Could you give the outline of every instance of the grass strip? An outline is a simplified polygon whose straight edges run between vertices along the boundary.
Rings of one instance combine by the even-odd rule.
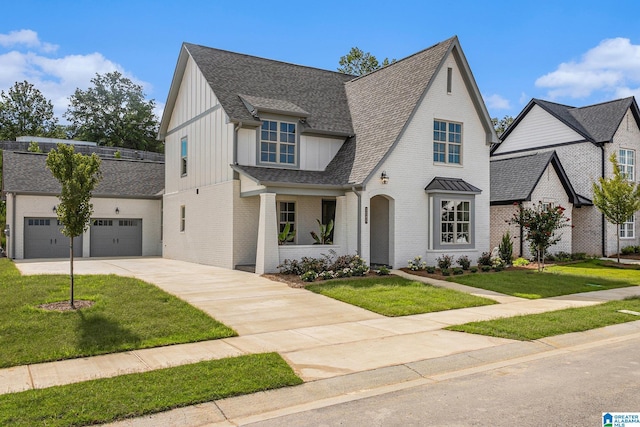
[[[619,274],[620,269],[612,268],[590,263],[580,263],[589,267],[580,270],[576,267],[559,269],[555,268],[549,272],[538,273],[537,271],[529,270],[504,271],[496,274],[485,274],[479,273],[468,275],[448,278],[447,280],[469,286],[497,292],[518,297],[532,299],[544,298],[586,292],[633,286],[640,281],[640,270],[627,270],[624,275]],[[581,275],[575,274],[577,272],[582,273]]]
[[[95,303],[92,307],[66,312],[48,311],[37,308],[39,304],[69,300],[69,277],[61,275],[44,275],[22,276],[10,260],[0,258],[0,368],[5,367],[96,355],[136,349],[222,338],[237,335],[234,331],[186,302],[163,291],[155,286],[137,279],[112,275],[80,275],[75,277],[75,292],[77,300],[90,300]]]
[[[17,393],[0,396],[0,425],[23,426],[79,426],[110,422],[127,418],[136,417],[233,396],[300,384],[301,380],[277,353],[267,353],[210,361],[141,373]]]
[[[573,308],[537,314],[517,316],[486,321],[474,322],[447,327],[448,330],[519,340],[534,340],[546,337],[589,330],[631,321],[640,320],[639,316],[620,312],[617,310],[627,310],[640,312],[640,296],[633,296],[621,301],[611,301],[601,304],[587,307]]]
[[[332,280],[306,286],[308,290],[390,317],[409,315],[494,304],[496,301],[448,289],[433,286],[417,281],[413,281],[395,276],[386,277]]]

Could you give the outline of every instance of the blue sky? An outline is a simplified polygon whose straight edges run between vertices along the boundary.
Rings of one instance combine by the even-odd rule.
[[[257,56],[335,71],[340,57],[356,46],[380,59],[387,57],[400,59],[454,35],[458,36],[491,116],[516,115],[532,97],[579,106],[640,94],[640,1],[466,1],[450,2],[418,1],[330,1],[308,2],[271,0],[267,2],[196,1],[119,1],[23,0],[3,3],[0,24],[0,90],[6,91],[17,81],[28,80],[53,101],[58,117],[66,110],[68,98],[76,88],[87,89],[94,74],[118,70],[143,86],[148,99],[155,99],[160,111],[164,105],[180,48],[184,41]]]

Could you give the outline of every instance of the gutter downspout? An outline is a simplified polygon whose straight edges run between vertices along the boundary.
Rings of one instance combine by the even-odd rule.
[[[357,253],[360,257],[362,253],[361,250],[361,239],[362,217],[361,196],[362,194],[356,190],[355,186],[352,186],[351,190],[356,194],[358,201],[357,205],[358,207],[357,212],[358,210],[357,233]]]
[[[239,130],[242,126],[242,121],[239,121],[237,125],[234,127],[233,142],[233,155],[232,164],[236,165],[238,164],[237,160],[238,156],[238,132]],[[239,179],[239,176],[238,172],[234,171],[233,174],[233,179]]]
[[[601,217],[601,227],[602,231],[601,236],[601,248],[602,256],[605,257],[606,255],[606,222],[604,214],[602,212]],[[604,180],[605,176],[605,152],[604,143],[600,143],[601,153],[601,176]]]

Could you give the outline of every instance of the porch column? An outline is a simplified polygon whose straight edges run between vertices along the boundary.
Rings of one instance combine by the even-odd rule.
[[[258,274],[270,273],[277,272],[277,267],[279,263],[278,236],[278,226],[276,204],[276,197],[275,193],[262,193],[260,196],[260,206],[257,245],[256,262],[255,272]]]
[[[336,207],[334,225],[334,232],[333,241],[334,245],[338,246],[344,254],[348,254],[347,229],[347,214],[346,196],[336,197]]]

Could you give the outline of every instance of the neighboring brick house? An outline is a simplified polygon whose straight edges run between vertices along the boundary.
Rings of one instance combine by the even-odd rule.
[[[575,209],[592,203],[576,194],[554,150],[545,152],[522,155],[517,157],[495,158],[491,161],[491,247],[497,247],[505,233],[509,232],[514,244],[514,256],[531,258],[532,254],[523,234],[522,227],[508,222],[518,213],[521,206],[525,208],[542,205],[565,207],[564,216],[571,219]],[[549,248],[550,253],[564,252],[571,253],[572,249],[572,229],[566,226],[557,231],[561,240]]]
[[[102,179],[94,191],[92,201],[94,211],[87,231],[74,240],[74,255],[80,257],[140,256],[161,256],[161,238],[162,196],[164,184],[164,162],[101,158]],[[8,256],[15,259],[42,258],[65,258],[69,256],[69,239],[61,234],[56,214],[61,186],[46,167],[46,154],[3,150],[2,191],[7,200],[6,219],[10,232],[7,238]],[[94,148],[84,146],[77,149],[89,153]],[[147,153],[136,153],[137,157]],[[151,153],[157,158],[157,153]]]
[[[637,181],[638,177],[635,164],[640,146],[640,113],[635,99],[631,97],[578,108],[536,99],[531,100],[501,138],[501,143],[492,148],[492,161],[537,153],[554,151],[560,164],[576,194],[573,201],[572,220],[571,253],[583,252],[594,255],[610,255],[616,252],[616,233],[620,233],[622,246],[640,244],[640,239],[636,232],[638,216],[634,215],[629,222],[619,228],[607,222],[597,208],[592,205],[592,184],[602,177],[611,177],[614,171],[608,159],[612,153],[616,154],[619,164],[632,180]],[[511,183],[504,181],[503,186],[508,187]],[[492,192],[500,187],[492,185]],[[491,227],[499,227],[495,220]]]
[[[403,267],[409,259],[421,254],[431,265],[440,254],[467,255],[475,260],[480,253],[489,250],[489,151],[497,139],[489,115],[456,36],[365,76],[358,77],[185,43],[181,49],[161,124],[160,136],[166,143],[166,190],[164,198],[163,256],[231,268],[254,266],[257,273],[275,271],[282,260],[326,254],[360,254],[367,262]],[[314,245],[309,232],[318,230],[317,221],[335,221],[333,245]],[[288,224],[297,231],[293,244],[278,245],[278,235]]]

